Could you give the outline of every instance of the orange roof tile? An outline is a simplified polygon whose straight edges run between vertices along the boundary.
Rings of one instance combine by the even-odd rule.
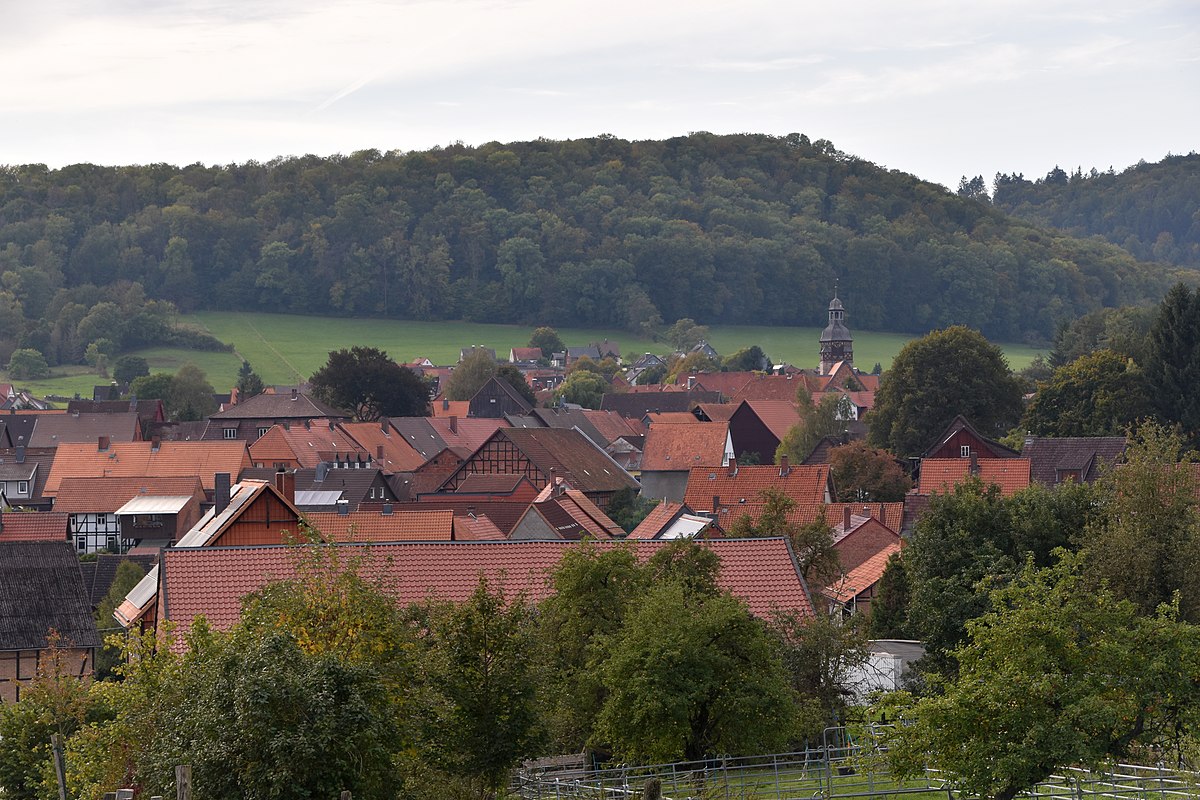
[[[878,553],[869,558],[823,590],[824,594],[832,599],[842,603],[848,602],[876,584],[881,578],[892,555],[901,552],[902,544],[898,542],[886,547]]]
[[[685,504],[664,500],[656,505],[635,529],[627,535],[629,539],[655,539],[669,523],[673,521],[677,515],[685,510]]]
[[[603,438],[611,442],[622,437],[644,435],[645,427],[612,411],[605,411],[585,409],[581,412]]]
[[[371,512],[354,512],[342,515],[335,513],[308,513],[306,518],[311,527],[318,531],[326,541],[347,542],[449,541],[453,540],[454,524],[454,512],[450,510],[421,510],[417,511],[395,511],[390,514]]]
[[[785,400],[746,400],[743,404],[754,413],[775,437],[781,440],[785,437],[789,430],[800,421],[800,414],[794,402]]]
[[[509,541],[501,542],[419,542],[343,544],[339,547],[364,548],[360,571],[369,578],[380,578],[399,604],[419,603],[431,597],[453,601],[465,601],[476,588],[481,575],[512,598],[523,591],[529,601],[538,602],[551,594],[550,576],[564,554],[582,545],[564,541]],[[229,629],[239,617],[241,599],[272,580],[291,579],[296,573],[298,551],[294,548],[275,546],[172,548],[163,551],[163,580],[169,600],[167,617],[187,629],[198,615],[204,615],[216,629]],[[780,538],[731,540],[708,540],[701,543],[719,556],[718,586],[745,600],[753,614],[765,618],[777,610],[787,610],[811,617],[813,608],[807,587],[798,572],[788,542]],[[597,542],[587,546],[598,548],[630,547],[640,560],[648,559],[668,542]]]
[[[717,524],[725,530],[743,514],[749,514],[752,520],[757,520],[765,505],[760,493],[765,489],[776,489],[797,502],[797,513],[803,515],[812,514],[814,509],[821,509],[828,498],[829,465],[802,465],[789,467],[785,473],[780,466],[739,466],[714,469],[710,467],[696,467],[691,470],[685,491],[684,502],[693,509],[706,513],[711,512],[716,498]]]
[[[433,418],[439,418],[453,416],[461,418],[465,418],[469,412],[469,401],[456,401],[444,400],[439,398],[434,400],[431,405]]]
[[[163,441],[155,452],[151,442],[112,443],[107,451],[99,451],[96,444],[68,443],[59,446],[44,491],[45,496],[55,496],[62,479],[69,477],[199,477],[205,490],[213,489],[215,473],[223,472],[235,477],[251,464],[245,441]]]
[[[250,458],[254,463],[268,466],[278,461],[293,460],[304,468],[313,468],[323,461],[345,460],[370,461],[371,455],[342,430],[331,428],[323,421],[306,428],[302,425],[283,426],[275,425],[257,441],[249,445]],[[293,454],[291,460],[282,456],[288,452]],[[264,438],[268,441],[259,446]],[[274,460],[270,456],[278,456]]]
[[[203,489],[197,476],[156,478],[137,476],[134,477],[63,478],[54,503],[54,510],[70,514],[93,513],[113,513],[131,499],[141,496],[167,497],[172,496],[196,496],[198,502],[204,498]]]
[[[739,403],[746,400],[771,400],[795,402],[798,388],[801,384],[808,384],[811,392],[816,388],[806,374],[798,374],[794,376],[786,375],[764,375],[756,376],[731,397],[731,401]]]
[[[1029,486],[1031,478],[1031,461],[1024,458],[1003,458],[999,459],[978,459],[979,477],[985,485],[994,484],[1000,488],[1001,495],[1007,497]],[[954,486],[966,480],[970,473],[970,458],[946,458],[942,459],[924,459],[921,464],[918,494],[944,493],[951,491]]]
[[[386,420],[379,423],[374,422],[344,423],[340,426],[352,439],[371,455],[375,463],[387,474],[412,471],[424,464],[426,459],[412,447],[406,439]]]
[[[447,418],[429,418],[428,423],[449,448],[464,451],[468,455],[474,452],[499,429],[511,427],[507,421],[502,419],[467,418],[459,417],[451,430],[451,421]]]
[[[701,466],[718,467],[726,463],[729,428],[728,422],[693,422],[652,425],[646,435],[641,471],[682,471]]]
[[[904,510],[904,502],[881,503],[875,502],[856,502],[852,503],[830,503],[821,505],[826,515],[827,522],[836,528],[842,524],[845,510],[849,509],[854,518],[874,517],[895,532],[899,532],[902,526]],[[812,513],[812,519],[816,518],[819,510],[814,509]]]
[[[735,371],[737,372],[680,373],[676,379],[676,384],[686,387],[691,383],[693,387],[706,390],[719,392],[727,398],[733,397],[737,393],[751,381],[762,374],[754,371]]]
[[[503,541],[507,538],[501,530],[485,515],[456,515],[454,519],[454,537],[456,541]]]
[[[68,533],[68,515],[63,512],[6,512],[0,519],[0,542],[29,541],[66,541]]]

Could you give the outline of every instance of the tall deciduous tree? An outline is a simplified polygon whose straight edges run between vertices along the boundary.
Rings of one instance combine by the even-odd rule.
[[[566,347],[556,330],[551,327],[544,326],[535,329],[529,341],[529,347],[537,347],[541,349],[542,358],[549,359],[554,352],[564,352]]]
[[[918,455],[959,413],[970,420],[984,435],[999,437],[1015,425],[1022,412],[1022,390],[1020,381],[1011,374],[1004,353],[976,331],[963,326],[955,326],[936,331],[904,345],[883,378],[871,415],[870,443],[904,457]]]
[[[1022,427],[1034,435],[1065,437],[1121,435],[1138,421],[1150,417],[1153,409],[1142,372],[1132,360],[1109,350],[1100,350],[1084,356],[1056,370],[1050,380],[1040,385],[1022,420]]]
[[[214,390],[204,371],[194,364],[185,362],[172,378],[165,402],[168,412],[173,419],[183,421],[204,419],[216,410],[217,406],[214,396]]]
[[[600,407],[604,393],[611,387],[603,377],[595,373],[583,370],[579,370],[568,376],[555,392],[555,397],[567,402],[579,405],[585,408],[596,409]]]
[[[468,400],[475,395],[484,384],[497,374],[498,366],[495,360],[483,349],[474,349],[455,366],[443,390],[444,395],[450,400],[459,401]]]
[[[890,453],[872,448],[864,442],[856,441],[830,450],[831,475],[839,502],[897,502],[902,500],[912,485],[911,479]]]
[[[429,391],[425,384],[410,370],[395,363],[385,351],[373,347],[357,346],[330,352],[327,362],[310,379],[313,393],[324,402],[336,408],[352,409],[356,420],[373,421],[383,416],[424,416],[429,414]]]

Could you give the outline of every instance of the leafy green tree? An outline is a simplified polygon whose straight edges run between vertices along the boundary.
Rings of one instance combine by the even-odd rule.
[[[715,372],[720,371],[720,365],[702,352],[692,352],[680,357],[673,358],[669,363],[666,378],[668,383],[673,382],[681,375],[687,375],[696,373]]]
[[[636,385],[653,385],[662,383],[667,374],[667,367],[664,365],[655,365],[646,369],[639,374],[636,380]]]
[[[543,359],[550,359],[554,352],[565,352],[566,346],[554,328],[545,326],[535,329],[527,346],[541,348]]]
[[[1053,368],[1061,367],[1098,350],[1106,349],[1131,358],[1139,365],[1144,365],[1149,352],[1148,345],[1150,334],[1157,312],[1156,308],[1141,306],[1100,309],[1084,315],[1068,323],[1061,324],[1055,332],[1053,347],[1048,357],[1049,366]]]
[[[659,501],[643,497],[632,489],[626,488],[614,493],[605,510],[606,514],[624,530],[628,533],[633,531],[659,503]]]
[[[507,363],[498,365],[496,372],[496,377],[504,381],[514,388],[518,394],[533,406],[537,406],[537,398],[525,377],[516,366]]]
[[[1135,745],[1150,745],[1154,752],[1179,751],[1179,736],[1195,724],[1189,713],[1199,699],[1196,678],[1200,673],[1200,628],[1180,622],[1169,605],[1151,617],[1141,614],[1134,604],[1093,585],[1080,575],[1077,558],[1068,555],[1057,567],[1037,571],[1028,566],[1012,586],[995,591],[991,604],[994,610],[969,624],[969,639],[952,654],[958,665],[957,677],[937,684],[938,690],[903,710],[908,723],[889,741],[889,756],[898,775],[921,775],[927,765],[946,772],[963,791],[994,800],[1010,800],[1061,768],[1077,765],[1096,769],[1112,758],[1125,757]]]
[[[205,419],[208,415],[216,411],[217,406],[212,385],[208,382],[206,374],[196,364],[184,363],[172,378],[170,388],[164,401],[169,415],[175,420],[182,421]]]
[[[114,669],[122,655],[123,647],[120,642],[123,638],[124,631],[117,623],[113,616],[113,612],[144,576],[145,572],[137,562],[130,560],[123,560],[118,566],[108,592],[95,609],[95,617],[98,631],[105,643],[96,653],[94,674],[97,680],[111,679],[115,674]],[[109,641],[111,635],[116,635],[118,642]]]
[[[443,394],[450,400],[458,401],[469,400],[493,377],[497,374],[498,366],[495,360],[487,353],[476,348],[455,366],[443,390]]]
[[[912,486],[912,481],[892,455],[882,450],[873,449],[863,441],[856,441],[830,450],[830,470],[838,502],[900,502]]]
[[[1193,388],[1200,384],[1200,292],[1192,292],[1180,282],[1169,291],[1161,304],[1150,333],[1149,350],[1145,366],[1145,375],[1150,395],[1156,406],[1159,418],[1164,422],[1180,425],[1185,436],[1192,443],[1200,442],[1200,398]]]
[[[96,369],[98,376],[107,377],[108,371],[108,363],[111,357],[115,352],[115,346],[113,342],[105,337],[89,343],[85,351],[85,362]]]
[[[140,377],[149,375],[149,365],[144,357],[133,355],[125,355],[118,358],[114,364],[112,375],[119,385],[128,386],[135,380]]]
[[[883,378],[872,412],[869,440],[872,445],[906,457],[921,453],[957,414],[962,414],[986,436],[1001,436],[1016,424],[1022,412],[1022,392],[1020,381],[1011,374],[1002,351],[977,332],[964,326],[955,326],[928,334],[905,345]]]
[[[1142,373],[1132,361],[1109,350],[1098,350],[1057,369],[1049,381],[1040,385],[1022,420],[1022,428],[1035,435],[1064,437],[1121,435],[1140,420],[1148,418],[1154,412]]]
[[[134,379],[130,385],[130,395],[142,399],[160,399],[166,401],[171,390],[173,377],[167,373],[155,373],[141,376]]]
[[[722,368],[729,371],[752,371],[767,370],[771,368],[772,363],[766,353],[756,344],[738,351],[722,360]]]
[[[725,593],[705,596],[692,596],[679,581],[651,585],[615,637],[601,671],[608,695],[598,715],[594,740],[609,745],[617,756],[637,764],[699,759],[716,754],[736,755],[776,751],[793,737],[797,708],[786,672],[763,624],[751,615],[743,602]]]
[[[582,370],[574,372],[568,376],[555,392],[555,398],[587,408],[596,409],[600,407],[603,395],[611,388],[606,380],[600,375],[587,371]]]
[[[900,554],[894,552],[889,558],[887,564],[878,584],[870,607],[869,630],[870,637],[876,639],[912,639],[908,627],[908,612],[911,595],[911,589],[905,564]]]
[[[1176,596],[1181,616],[1190,622],[1200,621],[1200,513],[1197,508],[1194,463],[1179,463],[1183,445],[1181,438],[1155,425],[1145,425],[1131,441],[1122,466],[1102,477],[1106,500],[1102,514],[1084,533],[1083,540],[1087,558],[1085,572],[1097,585],[1106,585],[1116,598],[1129,601],[1147,616]]]
[[[251,367],[248,361],[244,360],[239,370],[236,386],[238,390],[238,395],[240,400],[245,400],[263,393],[265,388],[261,378]]]
[[[356,346],[330,352],[327,361],[309,380],[315,397],[336,408],[352,409],[357,421],[374,421],[383,416],[426,416],[429,412],[429,391],[425,384],[410,370],[397,364],[385,351],[372,347]]]
[[[783,663],[790,677],[791,686],[799,701],[798,734],[812,744],[818,742],[825,728],[845,724],[854,713],[849,704],[850,697],[847,687],[855,670],[868,662],[866,617],[858,615],[843,619],[819,611],[811,616],[803,616],[790,612],[781,612],[772,617],[768,626],[777,639]]]
[[[536,677],[528,655],[534,650],[534,619],[523,597],[507,598],[483,579],[467,602],[436,607],[431,614],[432,647],[423,661],[423,678],[434,697],[428,718],[425,740],[431,760],[447,773],[463,780],[478,798],[491,797],[503,785],[509,771],[522,756],[532,755],[538,736],[535,696]]]
[[[797,507],[796,501],[778,489],[768,487],[758,492],[764,506],[757,519],[752,519],[748,513],[740,515],[729,527],[727,535],[732,538],[771,537],[785,537],[789,539],[799,571],[810,585],[817,587],[826,586],[841,574],[840,560],[834,545],[833,532],[823,513],[816,519],[806,524],[798,524],[791,519]]]
[[[788,429],[774,455],[774,459],[778,464],[786,454],[791,463],[802,463],[811,453],[816,445],[823,437],[839,435],[845,430],[850,410],[848,397],[839,393],[830,393],[823,396],[815,405],[802,383],[798,391],[800,421]]]
[[[707,326],[697,324],[692,318],[680,318],[664,332],[664,337],[677,351],[686,352],[703,340],[708,338],[709,330]]]
[[[11,354],[8,366],[8,370],[11,377],[17,380],[32,380],[44,378],[49,375],[49,368],[45,358],[40,352],[30,349],[17,349]]]

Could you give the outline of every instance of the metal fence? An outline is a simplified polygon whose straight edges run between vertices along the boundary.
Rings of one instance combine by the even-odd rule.
[[[866,798],[881,800],[974,799],[958,790],[946,776],[931,769],[918,779],[903,781],[891,777],[884,754],[873,741],[853,741],[844,729],[826,730],[821,746],[798,752],[652,765],[585,765],[582,760],[562,760],[548,765],[530,766],[514,772],[510,795],[527,800],[640,800],[649,779],[660,781],[662,800],[828,800]],[[1177,800],[1200,798],[1200,775],[1162,768],[1121,764],[1101,774],[1077,770],[1063,770],[1021,797],[1043,800]]]

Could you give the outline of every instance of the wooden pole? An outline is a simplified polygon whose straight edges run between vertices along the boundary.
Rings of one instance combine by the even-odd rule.
[[[52,734],[51,738],[53,761],[58,788],[59,800],[66,800],[67,796],[65,774],[65,763],[61,736],[58,734]]]
[[[352,793],[348,790],[343,790],[340,794],[339,800],[352,800]]]
[[[190,765],[177,765],[175,768],[177,792],[177,800],[191,800],[192,792],[192,769]]]

